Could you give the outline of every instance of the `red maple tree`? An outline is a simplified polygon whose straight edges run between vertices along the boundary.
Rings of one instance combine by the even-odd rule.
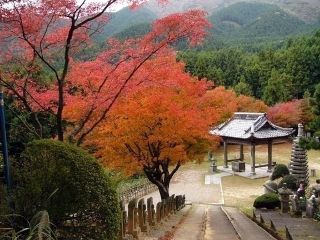
[[[169,197],[169,189],[170,181],[181,165],[191,160],[203,160],[203,152],[206,152],[217,143],[216,139],[208,134],[210,126],[218,121],[219,117],[213,104],[207,102],[213,100],[207,97],[207,90],[211,87],[210,83],[193,78],[188,74],[184,72],[184,64],[176,62],[175,54],[149,59],[141,69],[141,73],[144,77],[144,83],[129,93],[121,97],[107,118],[92,132],[85,144],[97,146],[96,155],[105,166],[122,170],[129,174],[143,170],[148,179],[158,187],[162,199]]]
[[[1,60],[1,66],[0,83],[7,88],[9,93],[15,96],[24,109],[33,113],[41,111],[51,114],[55,119],[58,139],[62,141],[67,130],[68,136],[79,144],[106,118],[113,105],[118,101],[119,97],[143,82],[143,74],[140,70],[148,60],[162,56],[172,51],[170,45],[181,39],[185,39],[191,44],[198,44],[205,37],[205,28],[210,25],[204,17],[205,13],[201,11],[190,11],[183,14],[175,14],[155,22],[150,33],[139,39],[130,39],[124,42],[113,40],[108,41],[103,51],[89,61],[81,61],[75,57],[80,51],[91,43],[91,35],[99,31],[102,25],[108,23],[108,16],[107,11],[117,4],[121,3],[126,1],[116,0],[102,1],[96,2],[68,0],[51,1],[14,0],[8,5],[0,5],[1,17],[0,45],[4,51],[4,56]],[[145,1],[133,1],[127,1],[132,5],[136,5]],[[64,120],[70,120],[73,125],[64,126]]]
[[[269,108],[267,115],[270,120],[276,124],[283,127],[296,127],[301,121],[301,104],[302,100],[293,100],[293,101],[276,104],[275,106]]]

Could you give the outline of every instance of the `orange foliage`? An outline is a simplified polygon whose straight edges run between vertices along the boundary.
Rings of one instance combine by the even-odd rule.
[[[256,99],[252,97],[241,95],[237,97],[236,93],[231,89],[224,89],[226,88],[221,86],[215,88],[212,90],[208,91],[206,95],[210,100],[207,101],[214,110],[217,117],[215,122],[213,121],[212,125],[223,122],[230,118],[236,112],[267,112],[268,106],[262,101]]]
[[[267,112],[268,108],[268,107],[263,101],[255,99],[255,98],[247,96],[241,95],[237,97],[238,107],[238,112]]]
[[[129,174],[141,170],[157,161],[161,162],[169,160],[170,165],[181,164],[198,157],[203,158],[203,153],[208,151],[212,147],[217,146],[219,139],[208,134],[209,128],[221,123],[231,117],[233,113],[242,109],[246,111],[266,111],[266,106],[263,102],[244,96],[237,97],[233,90],[228,90],[223,87],[218,87],[208,91],[212,87],[208,82],[194,79],[184,72],[183,64],[176,62],[175,58],[164,57],[151,60],[142,68],[143,72],[153,66],[157,66],[156,70],[148,72],[145,76],[147,81],[123,97],[113,109],[110,114],[108,120],[104,121],[93,133],[85,143],[89,145],[94,145],[98,147],[97,155],[103,164],[109,167],[125,170]],[[157,148],[159,151],[156,157],[152,151]]]
[[[124,170],[129,174],[145,168],[156,163],[169,161],[169,165],[182,164],[189,160],[194,159],[208,150],[209,146],[216,142],[208,133],[209,126],[218,119],[214,107],[207,103],[206,89],[211,85],[204,81],[194,79],[184,72],[184,66],[173,58],[166,57],[165,59],[153,59],[146,64],[143,69],[155,66],[159,66],[153,71],[148,72],[147,84],[143,84],[123,97],[110,113],[108,120],[104,121],[93,133],[86,143],[98,146],[97,155],[103,164],[107,166]]]
[[[207,92],[206,97],[208,98],[207,101],[210,105],[209,105],[211,109],[214,109],[214,111],[217,116],[216,120],[212,122],[213,126],[226,120],[232,116],[234,112],[236,112],[238,108],[237,102],[237,98],[235,92],[232,90],[228,90],[223,87],[217,87]]]

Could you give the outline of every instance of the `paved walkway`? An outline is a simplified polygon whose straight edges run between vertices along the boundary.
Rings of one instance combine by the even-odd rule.
[[[184,169],[177,173],[171,182],[170,187],[170,194],[182,195],[186,194],[186,201],[193,205],[187,207],[187,211],[183,210],[183,214],[178,215],[169,220],[172,225],[171,229],[164,225],[144,239],[152,240],[157,239],[186,240],[236,240],[240,239],[247,240],[270,240],[274,239],[265,232],[257,225],[235,209],[229,207],[225,210],[221,207],[224,203],[221,182],[221,177],[231,175],[224,172],[217,174],[212,174],[208,168],[195,165]],[[146,196],[144,198],[153,197],[155,203],[161,200],[158,191]],[[161,232],[165,232],[165,236],[162,235],[163,239],[158,237]],[[246,232],[249,228],[251,235]],[[239,236],[243,236],[241,239]]]
[[[202,239],[205,230],[206,212],[206,206],[200,205],[193,205],[192,208],[184,222],[180,225],[173,235],[172,239],[178,240],[197,239]]]
[[[234,208],[200,204],[194,204],[183,222],[176,227],[169,239],[176,240],[247,240],[276,240],[272,236],[236,209]]]
[[[233,226],[230,222],[227,216],[224,211],[220,207],[216,206],[212,206],[208,208],[206,231],[203,239],[206,240],[235,240],[239,239],[238,235]]]
[[[192,206],[192,209],[186,219],[181,226],[177,229],[172,238],[172,239],[177,240],[238,240],[238,236],[233,226],[231,225],[229,220],[226,215],[223,211],[220,206],[206,205],[202,205],[198,204]]]
[[[200,167],[198,164],[194,164],[194,167],[190,166],[188,168],[178,171],[176,175],[173,178],[170,184],[170,195],[174,194],[177,195],[185,195],[187,203],[210,204],[224,204],[222,191],[221,184],[221,177],[230,175],[229,173],[225,173],[215,174],[209,172],[209,168]],[[157,191],[143,197],[146,199],[152,196],[154,203],[161,201],[160,195],[158,191]]]

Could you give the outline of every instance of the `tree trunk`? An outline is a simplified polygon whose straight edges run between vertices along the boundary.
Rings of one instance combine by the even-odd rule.
[[[164,200],[170,197],[169,190],[169,183],[168,186],[163,186],[165,185],[159,186],[157,185],[160,195],[162,200]]]
[[[162,161],[152,166],[144,166],[144,171],[146,175],[150,182],[151,182],[157,186],[162,200],[164,200],[170,197],[169,188],[170,182],[173,176],[179,168],[180,167],[180,163],[178,163],[170,174],[169,169],[169,160],[166,161]]]

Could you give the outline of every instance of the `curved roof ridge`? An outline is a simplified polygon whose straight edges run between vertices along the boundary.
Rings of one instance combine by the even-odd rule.
[[[245,133],[249,133],[247,132],[252,131],[252,125],[253,127],[254,132],[258,131],[265,123],[267,121],[266,117],[266,113],[261,113],[260,115],[252,124],[245,132]],[[262,120],[264,121],[261,121]]]
[[[255,113],[237,112],[225,122],[211,129],[210,132],[212,134],[227,138],[252,139],[270,139],[288,137],[294,132],[294,128],[285,128],[278,126],[274,124],[270,121],[265,113]],[[264,128],[267,123],[269,127]]]
[[[218,129],[220,130],[225,126],[232,120],[234,119],[234,115],[231,117],[226,121],[225,122],[218,125],[217,128]]]
[[[273,127],[277,129],[287,131],[291,131],[295,129],[291,128],[286,128],[276,125],[273,123],[267,118],[267,122]]]

